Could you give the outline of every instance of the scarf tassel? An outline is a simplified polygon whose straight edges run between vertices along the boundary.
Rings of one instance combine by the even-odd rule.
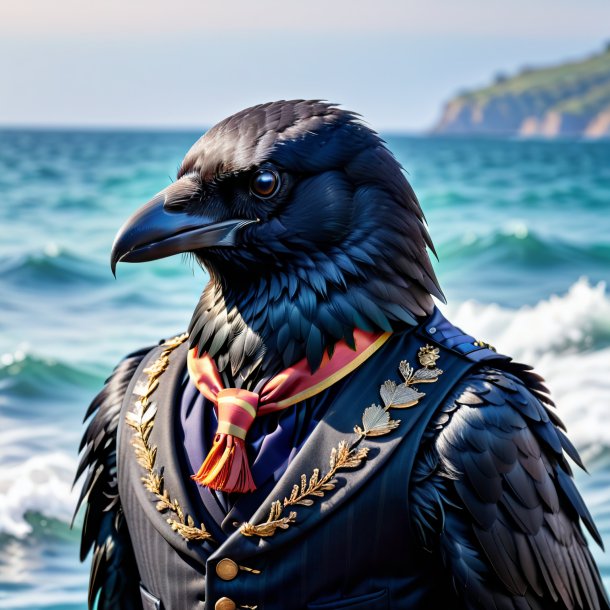
[[[197,473],[191,477],[197,483],[219,491],[240,493],[254,491],[256,487],[250,470],[244,440],[229,434],[218,433],[215,438],[212,448]]]

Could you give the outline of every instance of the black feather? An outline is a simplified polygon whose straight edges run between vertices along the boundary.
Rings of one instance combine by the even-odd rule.
[[[447,568],[453,575],[457,591],[467,608],[531,608],[585,610],[610,608],[599,574],[580,528],[582,522],[601,546],[601,540],[589,513],[568,472],[562,448],[579,464],[578,453],[546,412],[553,403],[537,398],[545,386],[525,368],[511,363],[506,366],[510,372],[484,368],[465,379],[429,425],[413,471],[423,474],[411,494],[411,503],[425,506],[425,512],[416,506],[411,510],[415,530],[423,533],[428,550],[434,550],[433,531],[438,532],[437,543]],[[533,378],[538,390],[530,392],[526,384]]]
[[[93,609],[95,600],[99,597],[96,607],[100,610],[122,609],[129,610],[141,607],[138,586],[139,578],[126,525],[122,516],[116,477],[116,435],[120,410],[127,387],[136,369],[151,348],[147,348],[128,355],[115,369],[102,390],[93,400],[87,412],[88,417],[92,417],[86,430],[81,445],[83,451],[77,472],[76,480],[86,471],[87,476],[82,487],[75,514],[84,504],[85,510],[80,553],[82,562],[90,550],[94,548],[89,587],[89,608]]]

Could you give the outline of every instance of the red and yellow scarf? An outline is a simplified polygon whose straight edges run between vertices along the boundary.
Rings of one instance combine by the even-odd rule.
[[[227,492],[248,492],[256,489],[248,463],[245,446],[246,435],[254,420],[258,416],[281,410],[320,393],[356,369],[386,342],[391,333],[370,333],[354,330],[356,349],[352,349],[343,341],[336,345],[332,358],[325,354],[318,370],[311,374],[306,358],[300,361],[269,380],[258,393],[236,388],[224,388],[220,375],[214,362],[206,353],[199,358],[195,347],[188,352],[187,363],[190,379],[202,394],[213,403],[218,415],[218,426],[212,447],[198,472],[192,478],[201,485]]]

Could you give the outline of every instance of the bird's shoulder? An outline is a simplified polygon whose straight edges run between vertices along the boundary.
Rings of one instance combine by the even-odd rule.
[[[445,562],[451,566],[455,586],[471,607],[538,608],[537,604],[551,608],[608,608],[604,589],[581,528],[582,523],[597,543],[602,544],[600,535],[587,508],[574,483],[567,456],[584,469],[581,459],[566,434],[542,379],[530,367],[509,361],[501,364],[501,368],[492,365],[482,366],[470,372],[457,384],[428,425],[414,468],[412,491],[413,520],[425,546],[440,546]]]

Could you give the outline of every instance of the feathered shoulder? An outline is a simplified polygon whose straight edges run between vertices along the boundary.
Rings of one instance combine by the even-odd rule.
[[[428,426],[414,469],[411,489],[413,522],[425,547],[439,550],[453,577],[452,583],[467,608],[544,609],[597,609],[609,607],[602,583],[581,528],[585,527],[596,542],[602,546],[601,537],[583,500],[575,486],[567,457],[584,469],[578,453],[566,435],[542,379],[527,366],[509,362],[498,368],[483,366],[466,376],[456,387]]]

